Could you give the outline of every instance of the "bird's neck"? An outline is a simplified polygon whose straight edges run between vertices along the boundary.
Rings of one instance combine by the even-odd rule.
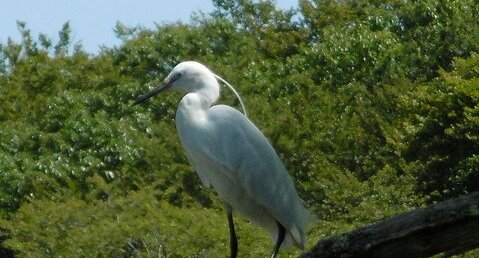
[[[186,134],[187,135],[191,133],[189,129],[201,126],[206,121],[207,117],[207,112],[211,104],[200,94],[196,92],[192,92],[194,93],[189,93],[183,97],[179,104],[176,114],[176,121],[178,133],[180,134],[180,138],[184,138]]]
[[[208,108],[218,100],[219,96],[219,88],[213,87],[206,87],[199,89],[191,94],[198,94],[198,98],[201,99],[202,103],[200,104],[205,105],[206,105],[206,108]]]
[[[177,116],[179,115],[182,117],[189,119],[194,119],[203,117],[205,112],[208,110],[212,103],[212,100],[208,98],[204,95],[199,92],[194,92],[186,94],[180,102],[177,112]]]
[[[193,91],[184,96],[179,105],[177,112],[177,124],[179,120],[180,122],[185,124],[192,123],[201,123],[206,117],[206,113],[211,106],[218,100],[219,96],[219,86],[213,76],[211,79],[215,81],[208,82],[198,83],[197,82],[196,87],[192,87]]]

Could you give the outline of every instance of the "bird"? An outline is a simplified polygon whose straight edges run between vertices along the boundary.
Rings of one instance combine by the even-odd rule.
[[[175,119],[177,131],[188,161],[199,176],[202,184],[215,190],[224,203],[230,234],[230,258],[237,257],[238,245],[232,213],[239,213],[253,223],[265,228],[272,238],[274,246],[270,258],[276,257],[280,249],[293,246],[303,249],[306,243],[305,230],[312,217],[298,193],[288,172],[269,141],[259,129],[247,118],[243,103],[234,88],[230,85],[242,104],[244,114],[228,105],[215,104],[221,94],[218,79],[225,81],[201,63],[194,61],[184,61],[175,66],[159,86],[137,98],[133,105],[145,102],[149,98],[165,90],[178,90],[186,92],[178,106]]]

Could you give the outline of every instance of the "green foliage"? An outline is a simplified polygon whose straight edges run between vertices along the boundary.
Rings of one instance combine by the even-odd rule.
[[[479,93],[478,89],[479,81],[479,54],[466,59],[456,59],[454,63],[454,70],[450,72],[441,72],[441,76],[429,85],[424,86],[418,99],[420,101],[418,115],[413,124],[409,125],[411,132],[408,145],[405,151],[405,155],[410,163],[406,166],[418,176],[418,188],[421,192],[431,195],[432,201],[441,200],[479,190],[479,179],[477,154],[479,150],[478,140],[479,134]]]
[[[272,1],[243,1],[214,0],[215,10],[210,14],[194,14],[191,23],[158,24],[155,29],[129,28],[118,22],[115,31],[124,42],[117,48],[104,48],[99,55],[90,55],[81,50],[81,44],[72,47],[70,24],[63,25],[56,43],[42,33],[35,39],[24,22],[17,22],[22,42],[8,41],[0,47],[0,217],[0,256],[14,250],[17,257],[186,257],[222,257],[228,250],[227,227],[220,201],[213,191],[204,188],[188,164],[174,128],[175,109],[181,94],[169,93],[132,108],[131,101],[165,77],[172,67],[182,60],[198,60],[236,86],[244,99],[251,119],[269,138],[290,172],[301,195],[318,219],[309,233],[310,246],[320,238],[346,231],[432,202],[479,190],[478,125],[479,24],[474,15],[479,11],[477,1],[364,1],[302,0],[298,10],[278,10]],[[273,245],[265,232],[239,219],[240,252],[247,257],[265,256]],[[231,93],[224,90],[220,102],[237,106]],[[281,256],[294,257],[300,251],[288,250]]]
[[[229,251],[226,215],[219,209],[201,209],[179,208],[157,199],[150,187],[136,192],[129,192],[126,197],[112,196],[105,200],[83,200],[75,198],[64,198],[61,202],[43,199],[22,206],[10,221],[0,221],[0,226],[9,230],[12,238],[6,241],[4,245],[18,252],[18,257],[203,257],[221,257]],[[265,256],[272,244],[265,233],[257,234],[254,230],[254,226],[237,218],[237,230],[240,241],[250,248],[242,250],[242,256],[247,257]],[[103,180],[95,177],[98,188],[108,191],[109,188]],[[284,252],[286,258],[298,253],[292,250]]]
[[[344,83],[358,80],[373,85],[377,83],[404,77],[416,81],[428,80],[438,75],[437,71],[441,68],[450,68],[452,59],[456,57],[466,57],[479,48],[479,23],[475,17],[479,9],[478,1],[454,1],[450,0],[440,1],[400,1],[396,0],[380,1],[373,1],[351,0],[346,1],[322,0],[302,0],[300,5],[303,13],[306,25],[310,28],[311,36],[314,38],[311,51],[308,55],[310,59],[310,64],[315,67],[317,81],[325,81],[330,83],[332,87],[337,87]]]
[[[71,39],[70,41],[71,33],[71,29],[69,23],[70,22],[66,22],[63,26],[61,30],[58,34],[59,34],[59,42],[55,45],[54,49],[55,51],[55,55],[64,55],[68,53],[68,48],[70,45]],[[49,46],[48,41],[45,45],[45,43],[42,45],[47,46]]]

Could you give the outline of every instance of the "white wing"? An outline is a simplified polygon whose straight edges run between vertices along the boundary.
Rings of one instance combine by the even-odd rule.
[[[207,112],[207,122],[196,140],[202,156],[203,163],[208,162],[212,166],[221,167],[222,175],[240,184],[249,198],[264,208],[278,221],[288,229],[298,245],[304,245],[303,227],[307,222],[309,214],[299,198],[290,176],[269,142],[266,138],[254,124],[238,111],[225,105],[218,105],[210,108]],[[208,177],[208,171],[201,171],[209,168],[198,166],[198,172],[204,181],[209,182],[213,179]]]

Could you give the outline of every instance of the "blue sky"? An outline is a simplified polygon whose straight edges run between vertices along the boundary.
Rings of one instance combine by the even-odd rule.
[[[9,37],[17,41],[21,38],[17,29],[16,20],[25,21],[36,39],[39,33],[45,33],[56,41],[58,39],[57,34],[65,22],[70,21],[73,32],[73,42],[81,41],[86,51],[92,53],[97,53],[101,44],[110,47],[116,45],[120,42],[114,35],[113,28],[118,20],[128,26],[141,25],[150,28],[154,27],[154,23],[165,23],[179,21],[188,22],[191,14],[200,11],[207,13],[214,9],[210,0],[110,0],[21,0],[2,0],[0,11],[0,42],[5,43]],[[277,5],[281,8],[296,7],[298,0],[276,0]]]

